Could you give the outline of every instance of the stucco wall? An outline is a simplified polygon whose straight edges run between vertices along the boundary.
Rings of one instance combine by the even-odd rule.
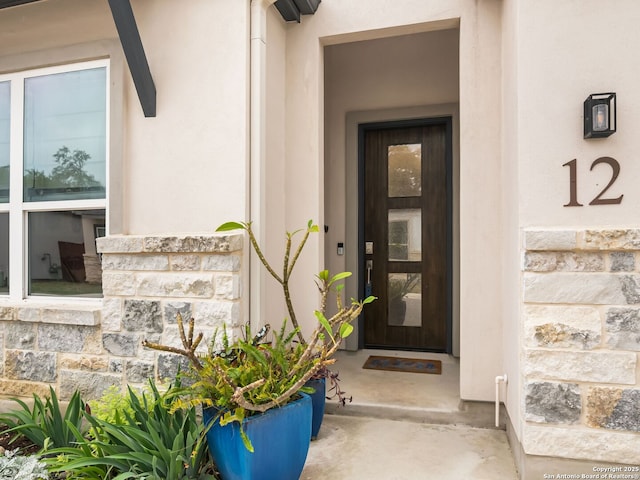
[[[246,189],[248,154],[249,64],[249,2],[225,2],[205,0],[190,0],[186,9],[184,2],[162,1],[132,1],[158,93],[157,118],[147,119],[141,115],[133,85],[129,80],[125,126],[125,162],[128,166],[125,177],[126,203],[128,207],[128,220],[123,233],[206,232],[225,220],[245,220],[248,214],[248,199]]]
[[[638,4],[632,0],[617,2],[608,9],[596,0],[559,2],[545,0],[541,2],[522,2],[518,19],[519,38],[517,55],[519,60],[518,90],[520,95],[518,113],[521,198],[521,221],[523,226],[560,226],[631,225],[636,224],[640,198],[636,193],[636,180],[640,175],[640,165],[636,160],[640,117],[634,113],[640,107],[637,80],[640,68],[635,61],[635,48],[640,42]],[[583,140],[583,102],[590,93],[616,92],[618,96],[618,132],[606,139]],[[624,199],[620,205],[588,207],[588,203],[606,186],[611,176],[611,169],[604,164],[589,170],[593,161],[602,156],[611,156],[620,162],[621,174],[606,196],[614,198],[624,193]],[[569,201],[569,168],[561,166],[572,159],[577,159],[578,200],[586,206],[569,208],[562,207]],[[542,11],[553,11],[550,21],[540,21]]]
[[[640,172],[636,158],[639,117],[633,113],[640,103],[637,87],[638,68],[634,49],[640,42],[638,3],[629,0],[602,7],[601,3],[594,1],[544,2],[511,2],[513,28],[517,33],[510,62],[517,73],[510,81],[515,92],[505,110],[516,113],[511,130],[517,138],[509,156],[518,161],[519,223],[524,229],[521,244],[523,252],[522,274],[505,277],[520,284],[524,296],[519,317],[522,354],[522,444],[527,454],[637,463],[638,427],[630,420],[637,417],[637,412],[628,410],[637,391],[637,350],[632,344],[619,342],[619,336],[634,339],[634,302],[637,243],[628,240],[635,236],[640,198],[635,184]],[[609,138],[583,140],[583,102],[590,93],[616,92],[618,97],[618,131]],[[607,164],[591,166],[595,159],[607,156],[619,161],[620,175],[604,196],[611,199],[624,195],[619,205],[588,205],[611,180],[612,170]],[[564,164],[575,159],[577,199],[584,206],[564,207],[570,201],[570,170]],[[540,394],[561,408],[575,404],[558,417],[545,411]],[[570,343],[570,329],[580,330],[587,343]],[[532,246],[532,234],[548,239]],[[572,241],[563,245],[556,242],[564,234]],[[621,288],[627,293],[612,294]],[[630,421],[620,421],[621,414]],[[599,281],[602,289],[593,288]],[[601,368],[607,373],[598,377]]]
[[[500,168],[500,112],[495,106],[500,104],[500,2],[444,1],[396,1],[391,9],[385,0],[371,0],[364,9],[358,0],[325,0],[315,15],[290,28],[287,33],[287,160],[287,170],[293,179],[310,178],[304,183],[288,182],[287,196],[297,200],[287,206],[287,218],[298,224],[311,216],[326,218],[321,168],[325,160],[324,145],[320,142],[322,130],[322,107],[324,98],[322,45],[331,45],[460,26],[460,104],[466,107],[460,111],[461,132],[460,137],[460,216],[461,394],[465,399],[492,400],[494,391],[494,377],[502,372],[501,329],[499,294],[495,286],[500,284],[500,267],[494,262],[500,255],[499,227],[500,179],[495,174]],[[311,275],[315,266],[324,264],[324,247],[319,243],[300,269]],[[307,304],[300,307],[311,312],[316,300],[310,296]],[[474,187],[483,184],[482,192]]]
[[[266,107],[263,128],[266,149],[261,178],[260,201],[252,200],[257,209],[252,209],[252,220],[259,219],[260,225],[268,225],[267,229],[260,229],[261,244],[269,254],[269,259],[274,265],[280,266],[284,250],[285,231],[300,228],[304,225],[288,225],[286,221],[286,208],[287,200],[284,189],[288,176],[285,163],[285,143],[287,134],[285,118],[286,98],[286,28],[282,18],[275,7],[269,7],[267,11],[266,46],[266,74],[265,95]],[[252,278],[260,277],[262,283],[258,299],[256,295],[256,281],[252,286],[251,303],[259,302],[259,308],[252,309],[252,318],[259,318],[262,323],[279,321],[287,316],[281,288],[270,276],[253,255]]]
[[[504,246],[503,225],[505,212],[502,203],[502,157],[500,148],[502,136],[501,121],[501,56],[500,2],[475,3],[476,10],[466,3],[468,17],[461,18],[460,83],[461,127],[460,211],[461,343],[461,396],[466,399],[494,400],[494,377],[503,373],[502,344],[502,258]]]
[[[515,0],[503,2],[502,21],[502,123],[502,155],[503,159],[501,177],[501,203],[505,213],[503,229],[500,236],[503,240],[503,253],[500,258],[502,262],[502,292],[501,296],[502,338],[504,360],[503,369],[508,379],[507,386],[499,389],[508,411],[515,434],[520,438],[522,425],[519,420],[521,416],[521,377],[520,373],[521,333],[520,317],[521,303],[521,284],[520,280],[521,268],[519,200],[520,185],[517,180],[520,162],[514,161],[518,153],[519,124],[518,119],[518,103],[520,95],[518,88],[518,18],[520,1]]]

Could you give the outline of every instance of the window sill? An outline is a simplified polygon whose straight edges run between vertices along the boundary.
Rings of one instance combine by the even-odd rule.
[[[26,300],[18,304],[7,300],[6,302],[0,299],[0,321],[13,321],[33,323],[40,323],[83,326],[96,326],[100,325],[102,305],[102,299],[95,299],[97,301],[72,303],[67,299],[63,302],[49,301],[45,302],[38,299],[39,301]]]

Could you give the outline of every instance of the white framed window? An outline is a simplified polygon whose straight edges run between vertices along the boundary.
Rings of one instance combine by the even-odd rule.
[[[102,297],[101,270],[95,246],[97,232],[105,232],[106,218],[109,147],[109,60],[86,62],[0,74],[0,295],[15,300],[39,296],[70,297]]]

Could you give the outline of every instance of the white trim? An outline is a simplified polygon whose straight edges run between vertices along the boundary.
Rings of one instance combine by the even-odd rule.
[[[19,71],[10,73],[0,74],[0,81],[3,81],[7,79],[20,79],[37,77],[62,73],[87,70],[97,68],[108,67],[109,61],[108,59],[98,59],[100,60],[95,60],[72,62],[66,64],[62,64],[54,66],[38,67],[32,69]]]
[[[9,258],[7,269],[9,292],[9,299],[19,299],[23,290],[23,272],[25,267],[24,242],[23,243],[24,227],[23,218],[21,214],[22,188],[11,188],[15,185],[21,185],[23,181],[23,122],[22,118],[24,91],[24,82],[15,81],[11,78],[7,78],[10,82],[11,101],[10,106],[10,143],[9,160],[10,170],[9,221]],[[14,262],[14,259],[21,259]]]
[[[106,208],[106,204],[105,199],[83,199],[79,200],[71,200],[44,202],[22,202],[23,207],[22,210],[26,212],[51,211],[63,211]]]

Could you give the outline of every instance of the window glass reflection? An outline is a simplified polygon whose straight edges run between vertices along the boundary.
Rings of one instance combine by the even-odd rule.
[[[421,209],[390,209],[388,212],[388,249],[390,261],[421,261]]]
[[[418,327],[422,326],[422,295],[421,274],[417,273],[390,273],[388,277],[388,324],[397,326]]]
[[[413,197],[421,195],[421,144],[402,144],[388,146],[388,197]]]
[[[10,82],[0,82],[0,203],[7,203],[9,200],[9,160],[10,122]]]
[[[25,79],[24,132],[24,201],[37,201],[105,198],[106,159],[106,68],[91,69],[29,78]]]
[[[81,296],[98,297],[102,294],[101,280],[102,276],[101,261],[96,251],[95,238],[104,235],[105,210],[77,210],[79,211],[29,212],[29,295]]]

